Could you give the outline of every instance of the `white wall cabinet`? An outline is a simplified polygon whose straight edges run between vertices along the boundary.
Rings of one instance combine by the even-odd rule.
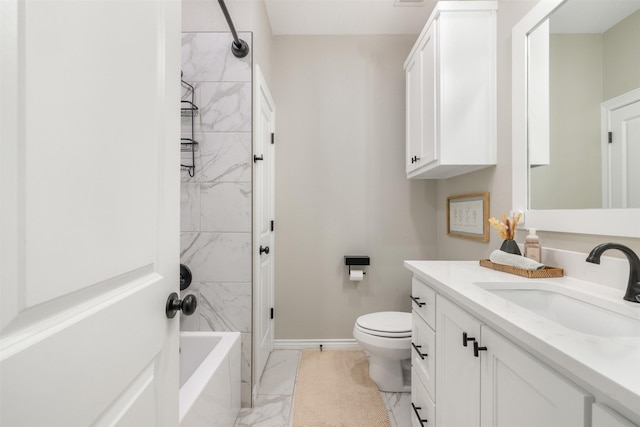
[[[408,178],[438,179],[451,177],[496,164],[496,17],[497,1],[446,1],[438,3],[405,62],[406,82],[406,170]]]
[[[425,374],[421,361],[412,356],[412,402],[414,406],[427,409],[414,412],[414,425],[420,425],[418,417],[424,420],[427,412],[437,427],[494,427],[575,426],[586,427],[590,425],[590,410],[593,400],[590,394],[572,383],[506,338],[500,335],[448,299],[436,293],[430,286],[414,277],[412,288],[412,298],[418,297],[413,304],[414,339],[424,343],[425,329],[435,335],[435,359],[431,360],[435,370],[435,390],[427,384],[433,377]],[[433,331],[426,320],[428,312],[420,312],[426,305],[420,306],[419,301],[435,301],[435,320]],[[419,347],[432,350],[433,345]]]

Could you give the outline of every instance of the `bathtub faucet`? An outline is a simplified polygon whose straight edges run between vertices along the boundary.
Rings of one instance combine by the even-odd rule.
[[[586,261],[591,263],[600,264],[600,257],[603,252],[609,249],[615,249],[619,250],[625,254],[629,262],[630,267],[629,274],[629,278],[626,292],[623,298],[628,301],[640,303],[640,260],[635,252],[628,247],[617,243],[603,243],[592,249],[586,260]]]

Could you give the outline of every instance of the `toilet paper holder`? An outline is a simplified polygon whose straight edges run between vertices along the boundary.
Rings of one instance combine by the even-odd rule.
[[[370,265],[370,257],[368,256],[355,256],[351,255],[353,256],[345,256],[345,263],[349,268],[349,274],[351,274],[351,267],[354,266],[366,266]],[[363,274],[367,274],[364,272],[363,270]]]

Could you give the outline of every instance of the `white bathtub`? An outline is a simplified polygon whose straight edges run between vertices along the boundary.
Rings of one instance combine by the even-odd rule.
[[[241,359],[240,332],[181,332],[180,341],[180,373],[179,414],[180,426],[191,427],[233,426],[241,407],[241,382],[240,371]]]

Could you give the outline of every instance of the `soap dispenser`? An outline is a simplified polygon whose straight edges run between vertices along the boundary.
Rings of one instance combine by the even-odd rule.
[[[524,257],[532,259],[537,262],[541,262],[541,248],[539,238],[536,233],[538,231],[534,228],[531,228],[526,238],[524,246]]]

